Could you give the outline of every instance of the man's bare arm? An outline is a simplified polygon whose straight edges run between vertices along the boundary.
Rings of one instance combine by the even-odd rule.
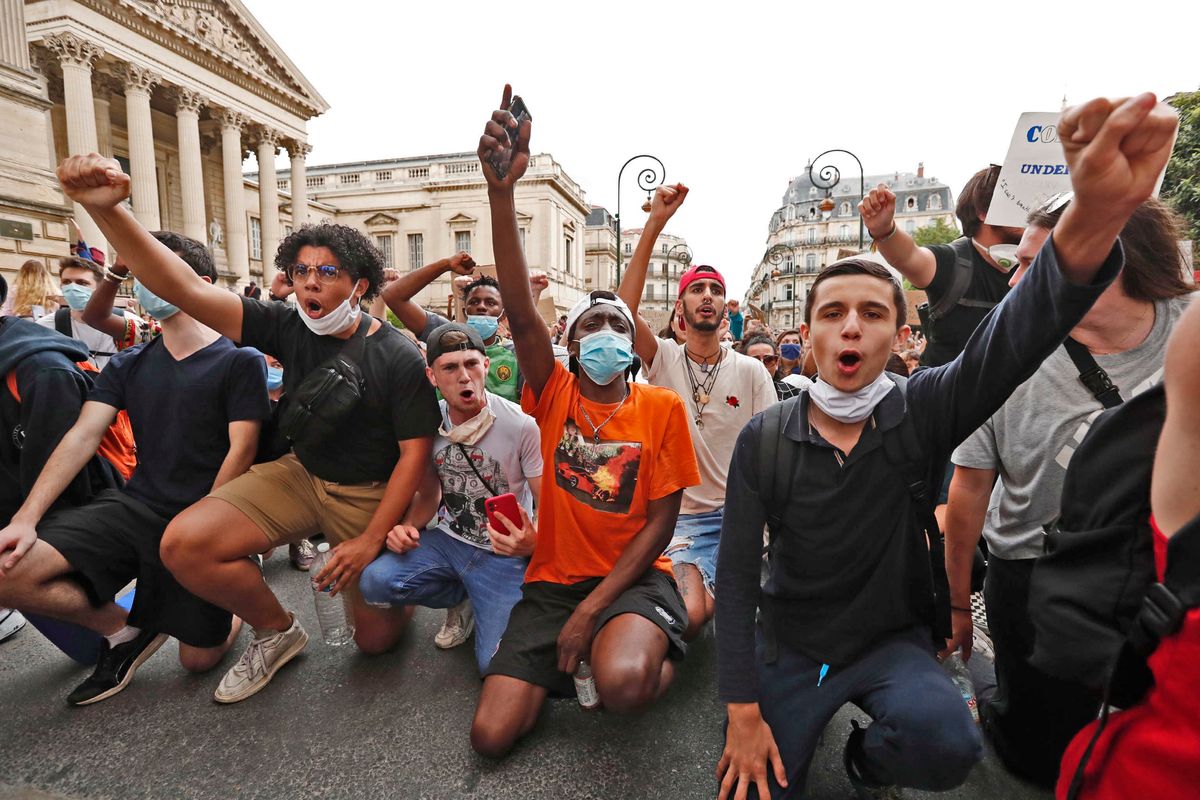
[[[917,246],[912,237],[897,228],[895,222],[896,196],[886,185],[881,184],[869,192],[858,205],[859,212],[881,255],[912,284],[919,289],[924,289],[932,282],[936,272],[936,258],[930,249]]]
[[[238,420],[228,423],[229,448],[212,486],[214,490],[246,472],[254,462],[258,447],[262,422],[257,420]]]
[[[638,312],[641,296],[644,290],[649,265],[655,243],[670,218],[682,204],[688,192],[688,187],[678,184],[674,187],[660,186],[655,193],[649,218],[621,280],[617,293],[633,312],[636,326],[635,347],[637,354],[648,369],[652,365],[658,351],[658,341],[656,336]]]
[[[1156,453],[1152,481],[1152,508],[1156,523],[1165,536],[1170,536],[1200,514],[1200,474],[1196,469],[1196,457],[1200,450],[1200,426],[1196,421],[1200,413],[1200,350],[1196,347],[1200,339],[1200,303],[1194,301],[1175,327],[1168,346],[1165,365],[1165,385],[1167,400],[1167,415]]]

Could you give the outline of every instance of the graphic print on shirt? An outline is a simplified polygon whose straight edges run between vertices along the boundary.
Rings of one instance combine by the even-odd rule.
[[[454,534],[470,542],[484,546],[489,545],[485,500],[493,496],[479,476],[483,478],[498,495],[510,492],[509,482],[497,460],[477,446],[453,444],[439,451],[434,458],[435,467],[442,489],[442,508],[438,514]]]
[[[574,420],[567,419],[563,436],[555,450],[555,482],[572,496],[595,510],[618,514],[627,514],[631,506],[640,464],[642,444],[637,442],[602,441],[598,444],[583,436]]]

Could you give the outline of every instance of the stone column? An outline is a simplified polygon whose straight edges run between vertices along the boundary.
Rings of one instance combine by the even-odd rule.
[[[279,234],[279,201],[275,158],[280,137],[279,132],[263,128],[258,131],[257,156],[259,176],[259,188],[262,260],[264,267],[264,277],[269,274],[280,239]]]
[[[288,146],[290,161],[291,175],[292,224],[294,229],[298,229],[308,222],[308,211],[306,173],[306,156],[313,149],[306,143],[293,141]]]
[[[221,127],[226,228],[224,235],[224,240],[229,270],[238,276],[240,282],[249,282],[249,246],[243,188],[242,163],[243,151],[241,137],[247,119],[239,112],[227,109],[219,115]]]
[[[44,44],[58,56],[62,68],[67,127],[68,155],[85,155],[97,151],[97,132],[91,80],[93,62],[103,55],[103,50],[92,42],[69,32],[62,32],[44,38]],[[106,251],[107,243],[98,227],[79,204],[74,204],[74,219],[79,226],[88,245]]]
[[[126,63],[123,76],[126,101],[130,165],[132,182],[132,199],[134,215],[143,226],[150,230],[157,230],[161,228],[154,142],[150,104],[150,93],[154,86],[161,81],[161,77],[141,67]]]
[[[24,23],[23,0],[0,0],[0,63],[26,71],[31,71],[31,65]]]
[[[176,109],[183,215],[183,234],[202,243],[207,243],[207,238],[202,159],[199,125],[199,111],[205,100],[197,93],[185,88],[177,88],[173,93]]]

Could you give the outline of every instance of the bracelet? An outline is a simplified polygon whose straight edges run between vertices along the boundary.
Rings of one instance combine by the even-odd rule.
[[[119,284],[126,280],[130,277],[130,272],[123,275],[113,272],[107,265],[104,269],[104,278],[113,282]]]
[[[972,608],[967,608],[951,605],[950,607],[952,611],[956,611],[968,613],[972,613]]]
[[[876,238],[872,235],[873,240],[875,244],[880,244],[889,240],[898,232],[898,228],[894,220],[892,227],[888,234],[880,238]]]

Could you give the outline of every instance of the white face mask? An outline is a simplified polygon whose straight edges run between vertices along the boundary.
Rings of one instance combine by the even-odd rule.
[[[314,319],[306,314],[299,304],[295,309],[309,330],[318,335],[332,335],[340,332],[358,321],[361,311],[357,303],[351,305],[349,297],[333,310],[322,317]]]
[[[1008,244],[999,244],[986,247],[976,241],[976,245],[981,249],[986,252],[999,268],[1005,272],[1009,272],[1018,265],[1017,253],[1018,245]]]
[[[884,371],[876,380],[854,393],[842,392],[818,377],[808,389],[810,399],[830,417],[840,422],[848,424],[860,422],[870,416],[876,406],[892,389],[895,385]]]
[[[444,418],[443,423],[438,432],[455,444],[474,445],[483,438],[490,429],[495,420],[495,414],[486,403],[475,417],[446,429],[450,422]]]

